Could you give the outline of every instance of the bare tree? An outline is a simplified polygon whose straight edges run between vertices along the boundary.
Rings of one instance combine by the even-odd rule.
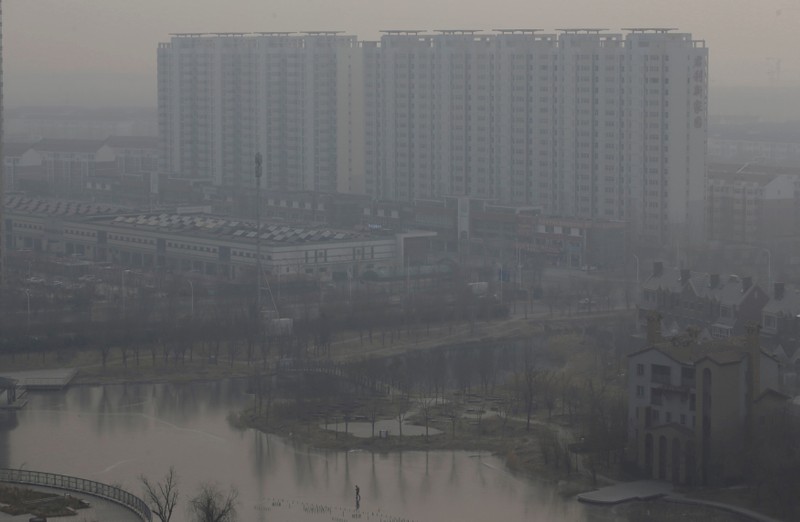
[[[421,397],[417,402],[419,410],[422,415],[424,421],[425,427],[425,439],[427,443],[429,434],[429,425],[432,415],[432,409],[436,401],[437,400],[427,397]]]
[[[535,405],[536,392],[538,377],[538,371],[535,363],[529,351],[525,351],[524,364],[522,371],[514,375],[515,384],[521,392],[519,394],[524,402],[526,417],[526,431],[530,431],[530,427],[531,419]]]
[[[540,389],[543,401],[548,411],[548,419],[551,418],[556,405],[556,374],[551,371],[542,371],[540,374]]]
[[[238,493],[236,489],[232,488],[226,493],[220,490],[218,486],[214,484],[203,484],[195,497],[190,500],[189,506],[196,522],[232,522],[237,520],[237,506]]]
[[[159,482],[153,483],[142,474],[139,478],[145,490],[145,497],[149,504],[153,514],[158,517],[161,522],[169,522],[176,506],[179,495],[177,475],[173,467],[170,467],[163,480]]]
[[[369,420],[371,424],[371,437],[374,438],[375,426],[379,412],[380,404],[376,397],[367,402],[367,415]]]
[[[450,399],[445,400],[442,407],[443,415],[445,417],[451,422],[451,435],[454,440],[455,436],[455,431],[456,425],[459,419],[461,406],[458,400],[459,396],[454,394]]]
[[[505,438],[507,428],[509,420],[516,408],[516,400],[515,393],[504,392],[501,396],[501,400],[498,404],[498,414],[501,421],[501,438]]]
[[[396,417],[398,422],[399,436],[402,441],[402,428],[405,417],[408,409],[409,403],[407,398],[403,396],[393,398],[393,404],[395,411]]]

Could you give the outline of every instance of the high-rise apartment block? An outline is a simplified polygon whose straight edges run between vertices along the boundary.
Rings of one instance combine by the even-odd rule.
[[[161,141],[161,169],[174,176],[212,181],[216,184],[255,185],[253,159],[257,151],[263,154],[267,186],[282,190],[363,191],[359,181],[351,179],[364,170],[361,164],[363,136],[356,131],[362,126],[360,84],[354,86],[351,80],[362,66],[356,37],[327,32],[292,35],[283,33],[235,34],[175,34],[170,43],[160,44],[158,51],[159,124]]]
[[[507,203],[538,206],[549,215],[631,221],[639,237],[651,243],[690,239],[690,231],[703,232],[707,114],[707,50],[704,42],[668,29],[637,28],[611,34],[599,29],[562,29],[552,35],[529,29],[498,30],[490,34],[469,30],[425,31],[385,31],[380,42],[359,42],[355,37],[331,33],[286,34],[178,35],[159,47],[159,99],[163,170],[174,175],[212,180],[219,184],[251,184],[252,158],[258,150],[264,155],[268,187],[284,190],[365,192],[378,199],[406,201],[453,196],[481,198]]]
[[[5,188],[3,184],[4,174],[4,163],[5,163],[3,151],[3,77],[2,72],[3,68],[2,51],[2,0],[0,0],[0,286],[5,285],[5,250],[4,245],[6,236],[5,231],[5,222],[3,218],[3,205]]]

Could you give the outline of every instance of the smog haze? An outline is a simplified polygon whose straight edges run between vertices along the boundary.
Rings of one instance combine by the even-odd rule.
[[[457,0],[411,0],[401,3],[359,0],[313,0],[264,2],[257,0],[141,0],[134,2],[119,0],[12,0],[5,3],[4,45],[5,101],[8,107],[27,105],[73,105],[96,106],[125,105],[154,106],[156,101],[155,66],[157,42],[167,41],[170,33],[339,30],[366,39],[378,39],[381,29],[413,29],[428,30],[458,28],[486,30],[517,27],[540,28],[548,32],[564,27],[591,27],[615,30],[628,27],[673,27],[706,41],[712,49],[710,74],[712,112],[726,112],[731,95],[742,104],[765,102],[764,88],[769,87],[773,97],[784,100],[800,83],[800,57],[795,51],[800,41],[795,25],[800,18],[800,4],[789,0],[608,0],[572,0],[542,4],[516,0],[488,2]]]

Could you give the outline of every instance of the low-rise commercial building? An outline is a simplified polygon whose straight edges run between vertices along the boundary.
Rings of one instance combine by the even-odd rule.
[[[262,222],[259,239],[256,223],[204,214],[195,209],[187,213],[140,213],[115,206],[30,199],[20,196],[9,196],[6,201],[9,244],[18,249],[29,249],[55,255],[71,256],[99,262],[111,262],[131,267],[178,272],[193,272],[225,280],[252,278],[260,250],[262,268],[266,275],[311,276],[325,280],[336,276],[337,272],[347,277],[356,277],[365,270],[391,270],[422,261],[426,253],[425,245],[436,233],[423,231],[350,230],[289,224],[285,222]]]

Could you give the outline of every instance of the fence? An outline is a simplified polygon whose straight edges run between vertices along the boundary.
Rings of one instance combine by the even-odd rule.
[[[0,468],[0,482],[18,483],[50,487],[85,493],[110,500],[120,504],[134,512],[145,522],[152,522],[151,510],[143,500],[128,492],[113,486],[81,478],[44,472],[16,469],[10,469]]]

